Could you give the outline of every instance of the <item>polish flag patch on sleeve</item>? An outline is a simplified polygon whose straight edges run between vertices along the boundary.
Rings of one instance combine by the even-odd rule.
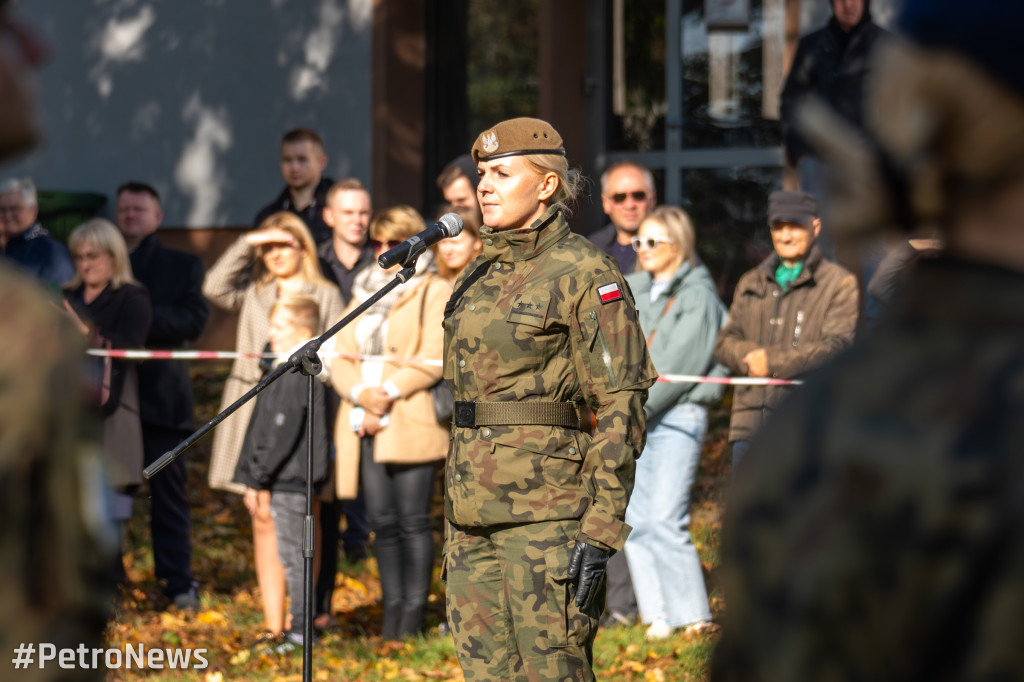
[[[606,304],[623,299],[622,291],[618,283],[614,282],[597,287],[597,292],[602,303],[602,304]]]

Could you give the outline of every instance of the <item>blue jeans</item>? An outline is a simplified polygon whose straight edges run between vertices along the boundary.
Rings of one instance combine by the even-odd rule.
[[[707,412],[703,406],[689,403],[675,406],[648,424],[647,444],[637,464],[634,490],[626,514],[626,522],[634,527],[625,544],[625,552],[633,578],[633,583],[642,620],[646,624],[665,618],[673,628],[712,620],[700,560],[689,531],[690,491],[695,477],[707,424]]]

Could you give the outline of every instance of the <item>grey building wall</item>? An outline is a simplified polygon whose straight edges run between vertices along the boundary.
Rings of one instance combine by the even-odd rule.
[[[54,46],[54,59],[39,73],[40,94],[48,131],[41,150],[17,163],[0,168],[0,175],[31,175],[41,189],[97,192],[108,195],[108,215],[117,185],[129,178],[149,182],[161,192],[167,226],[205,227],[249,224],[260,207],[270,201],[284,187],[278,164],[278,142],[283,132],[298,125],[313,128],[323,137],[329,158],[328,173],[335,178],[353,176],[371,182],[371,73],[372,0],[35,0],[22,4],[22,14],[50,37]]]

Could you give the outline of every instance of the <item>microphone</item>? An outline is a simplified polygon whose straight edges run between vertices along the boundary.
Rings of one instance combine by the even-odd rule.
[[[463,219],[456,213],[445,213],[436,223],[384,253],[378,259],[378,263],[382,269],[388,269],[396,264],[400,264],[405,267],[412,263],[428,248],[443,239],[456,236],[461,233],[463,226]]]

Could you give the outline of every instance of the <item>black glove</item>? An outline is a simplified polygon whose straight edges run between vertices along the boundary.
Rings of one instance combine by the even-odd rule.
[[[585,611],[588,611],[600,589],[601,582],[605,577],[607,562],[614,551],[600,548],[582,541],[577,541],[570,558],[568,569],[568,578],[572,580],[579,579],[575,599],[575,605]]]

